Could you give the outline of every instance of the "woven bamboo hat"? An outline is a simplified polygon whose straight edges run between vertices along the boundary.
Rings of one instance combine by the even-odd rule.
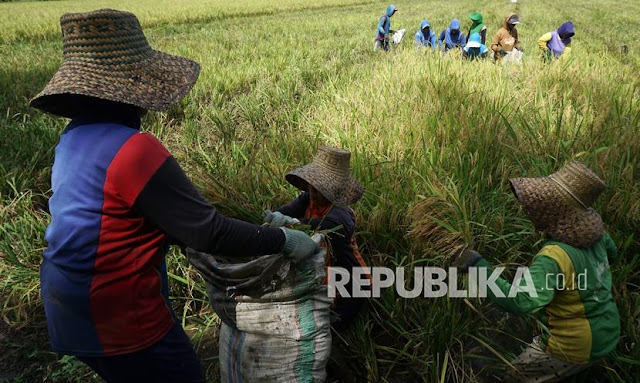
[[[43,90],[31,100],[30,105],[49,113],[69,117],[73,108],[72,102],[73,96],[81,95],[134,105],[144,109],[160,111],[179,101],[191,88],[197,80],[200,68],[197,62],[157,51],[150,47],[143,33],[139,22],[134,14],[110,9],[102,9],[86,13],[72,13],[62,15],[60,21],[63,38],[63,63]]]
[[[360,199],[363,193],[363,189],[359,182],[353,177],[350,171],[350,152],[338,148],[323,146],[318,148],[318,152],[311,163],[293,170],[288,173],[285,177],[288,182],[300,189],[306,191],[306,185],[310,184],[324,196],[327,200],[336,205],[349,205]]]
[[[513,191],[519,201],[536,227],[554,239],[576,247],[590,247],[601,238],[604,233],[604,225],[602,219],[591,207],[598,196],[603,192],[606,187],[605,183],[592,171],[582,164],[576,161],[572,161],[557,172],[545,177],[529,178],[515,178],[509,180]]]

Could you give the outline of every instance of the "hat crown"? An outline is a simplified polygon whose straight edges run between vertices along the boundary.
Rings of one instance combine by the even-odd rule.
[[[152,50],[145,37],[137,17],[133,13],[109,9],[102,9],[85,13],[71,13],[62,15],[60,21],[63,38],[63,53],[65,61],[79,61],[96,65],[128,65],[135,64],[152,54]]]
[[[350,152],[338,148],[322,146],[318,148],[318,152],[314,159],[313,163],[318,166],[325,169],[333,174],[337,176],[346,178],[350,177]]]
[[[578,199],[586,206],[592,206],[599,195],[605,190],[606,186],[603,180],[598,177],[594,172],[582,164],[576,161],[572,161],[564,167],[551,176],[560,182]]]

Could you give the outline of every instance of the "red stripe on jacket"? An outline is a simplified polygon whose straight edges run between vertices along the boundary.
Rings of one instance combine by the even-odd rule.
[[[173,325],[173,320],[162,293],[162,278],[157,268],[163,264],[166,234],[132,210],[137,197],[152,176],[171,154],[152,135],[141,133],[132,136],[120,149],[106,171],[103,208],[99,241],[90,292],[91,310],[96,329],[106,355],[115,355],[133,352],[149,347],[162,338]]]

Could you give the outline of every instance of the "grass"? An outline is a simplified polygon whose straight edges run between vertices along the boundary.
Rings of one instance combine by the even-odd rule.
[[[610,0],[553,2],[461,1],[398,1],[393,26],[409,29],[402,46],[387,55],[372,52],[374,26],[387,3],[368,1],[234,1],[171,2],[163,0],[132,2],[91,0],[0,4],[0,113],[0,273],[1,315],[13,327],[33,328],[44,320],[38,293],[38,267],[44,243],[53,149],[65,122],[27,108],[27,101],[41,89],[62,60],[57,20],[63,12],[109,7],[133,10],[140,18],[152,47],[196,59],[203,67],[196,87],[179,105],[166,112],[150,114],[142,124],[162,140],[209,199],[226,214],[255,222],[263,209],[277,207],[297,194],[282,178],[287,171],[310,160],[319,144],[337,145],[352,151],[352,169],[367,191],[355,206],[359,244],[372,265],[401,266],[447,265],[456,246],[474,237],[478,250],[494,263],[527,265],[541,240],[509,192],[507,178],[548,174],[570,159],[579,159],[600,174],[610,186],[595,205],[620,249],[619,262],[613,266],[614,294],[621,314],[622,336],[616,351],[601,364],[575,380],[637,382],[640,333],[640,100],[640,4]],[[491,303],[456,299],[404,300],[385,290],[344,339],[362,375],[371,381],[494,381],[537,325],[531,318],[507,317]],[[488,62],[469,63],[412,48],[410,41],[424,14],[438,31],[456,16],[466,25],[465,14],[481,9],[492,36],[508,12],[517,11],[523,23],[518,27],[527,53],[522,67],[501,67]],[[217,320],[207,304],[200,278],[174,249],[168,257],[175,308],[195,343],[212,382],[217,375],[215,337]],[[544,66],[537,58],[536,38],[571,18],[577,31],[571,59]],[[24,357],[35,366],[52,366],[42,374],[64,380],[79,375],[72,362],[56,360],[40,348]],[[617,52],[623,42],[630,46],[627,57]]]

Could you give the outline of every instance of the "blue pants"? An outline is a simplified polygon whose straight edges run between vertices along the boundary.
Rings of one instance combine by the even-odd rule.
[[[205,383],[200,365],[189,339],[177,320],[172,329],[159,342],[148,348],[134,353],[114,356],[98,357],[77,357],[83,362],[93,369],[96,373],[108,383],[136,383],[149,382],[160,383],[164,382],[171,383]]]

